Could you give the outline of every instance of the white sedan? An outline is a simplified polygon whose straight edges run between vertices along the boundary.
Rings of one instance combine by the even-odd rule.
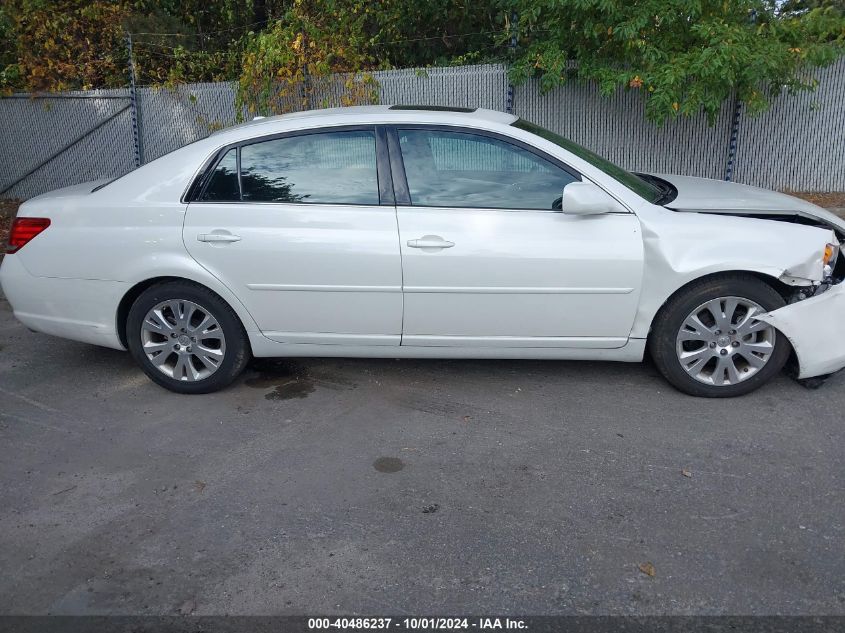
[[[373,106],[307,112],[258,120],[222,131],[168,154],[116,180],[74,186],[31,199],[20,207],[0,273],[0,282],[17,318],[34,331],[129,351],[153,381],[178,393],[206,393],[229,385],[252,357],[310,356],[575,359],[641,361],[647,349],[670,384],[697,396],[737,396],[765,384],[793,355],[801,378],[825,375],[845,366],[845,297],[837,258],[845,223],[819,207],[785,195],[732,183],[686,177],[629,173],[572,142],[515,116],[493,111],[401,106]]]

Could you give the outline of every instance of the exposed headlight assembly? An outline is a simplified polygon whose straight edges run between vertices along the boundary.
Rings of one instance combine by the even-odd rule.
[[[825,247],[823,256],[824,274],[825,279],[826,279],[832,276],[839,254],[840,248],[838,244],[828,243]]]

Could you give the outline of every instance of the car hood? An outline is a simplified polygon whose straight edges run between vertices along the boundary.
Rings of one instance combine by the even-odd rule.
[[[662,174],[653,175],[671,183],[678,191],[677,197],[664,206],[679,211],[756,216],[799,216],[815,219],[828,226],[835,227],[841,232],[845,232],[845,220],[816,205],[792,196],[760,188],[732,182],[701,178]]]

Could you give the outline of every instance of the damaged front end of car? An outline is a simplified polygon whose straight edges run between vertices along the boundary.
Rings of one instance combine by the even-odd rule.
[[[845,367],[845,257],[839,255],[845,240],[845,220],[811,204],[776,193],[776,198],[753,205],[749,196],[741,200],[721,200],[716,196],[705,207],[702,195],[686,203],[663,207],[674,212],[671,218],[648,210],[639,211],[647,264],[646,279],[666,279],[669,274],[690,279],[724,271],[748,270],[779,281],[778,288],[788,305],[754,317],[760,321],[770,324],[789,340],[794,351],[792,375],[807,387],[816,387],[824,378]],[[654,308],[644,299],[644,317]],[[769,202],[782,203],[778,209],[763,204]]]
[[[790,341],[795,355],[789,369],[790,375],[805,387],[817,388],[831,375],[845,368],[845,286],[842,282],[845,277],[845,257],[840,257],[842,246],[845,241],[845,229],[820,218],[813,218],[803,214],[792,216],[786,215],[774,216],[770,215],[765,218],[815,226],[833,231],[836,238],[826,245],[823,252],[807,260],[804,266],[796,267],[784,272],[779,280],[794,290],[786,295],[787,306],[758,316],[757,319],[773,326]]]
[[[758,316],[758,320],[768,323],[773,326],[790,341],[795,355],[795,363],[791,370],[792,375],[807,388],[818,388],[825,379],[845,366],[845,286],[843,282],[842,267],[845,262],[839,255],[841,244],[826,245],[822,266],[822,280],[797,287],[789,297],[787,306]],[[781,280],[792,285],[802,280],[792,277],[793,273],[788,272]]]
[[[832,287],[842,282],[845,272],[842,268],[845,267],[845,259],[840,260],[839,256],[842,244],[838,243],[828,243],[825,247],[822,259],[822,282],[815,282],[811,279],[796,278],[789,271],[781,277],[781,281],[791,286],[797,286],[797,289],[786,298],[789,304],[796,303],[824,293]],[[809,265],[816,265],[814,261]]]

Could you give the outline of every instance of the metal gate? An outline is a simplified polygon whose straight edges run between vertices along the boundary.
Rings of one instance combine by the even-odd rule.
[[[103,177],[115,177],[130,171],[135,165],[130,109],[130,94],[128,89],[63,93],[54,95],[13,95],[2,99],[4,107],[0,109],[0,190],[0,197],[25,199],[53,189]]]

